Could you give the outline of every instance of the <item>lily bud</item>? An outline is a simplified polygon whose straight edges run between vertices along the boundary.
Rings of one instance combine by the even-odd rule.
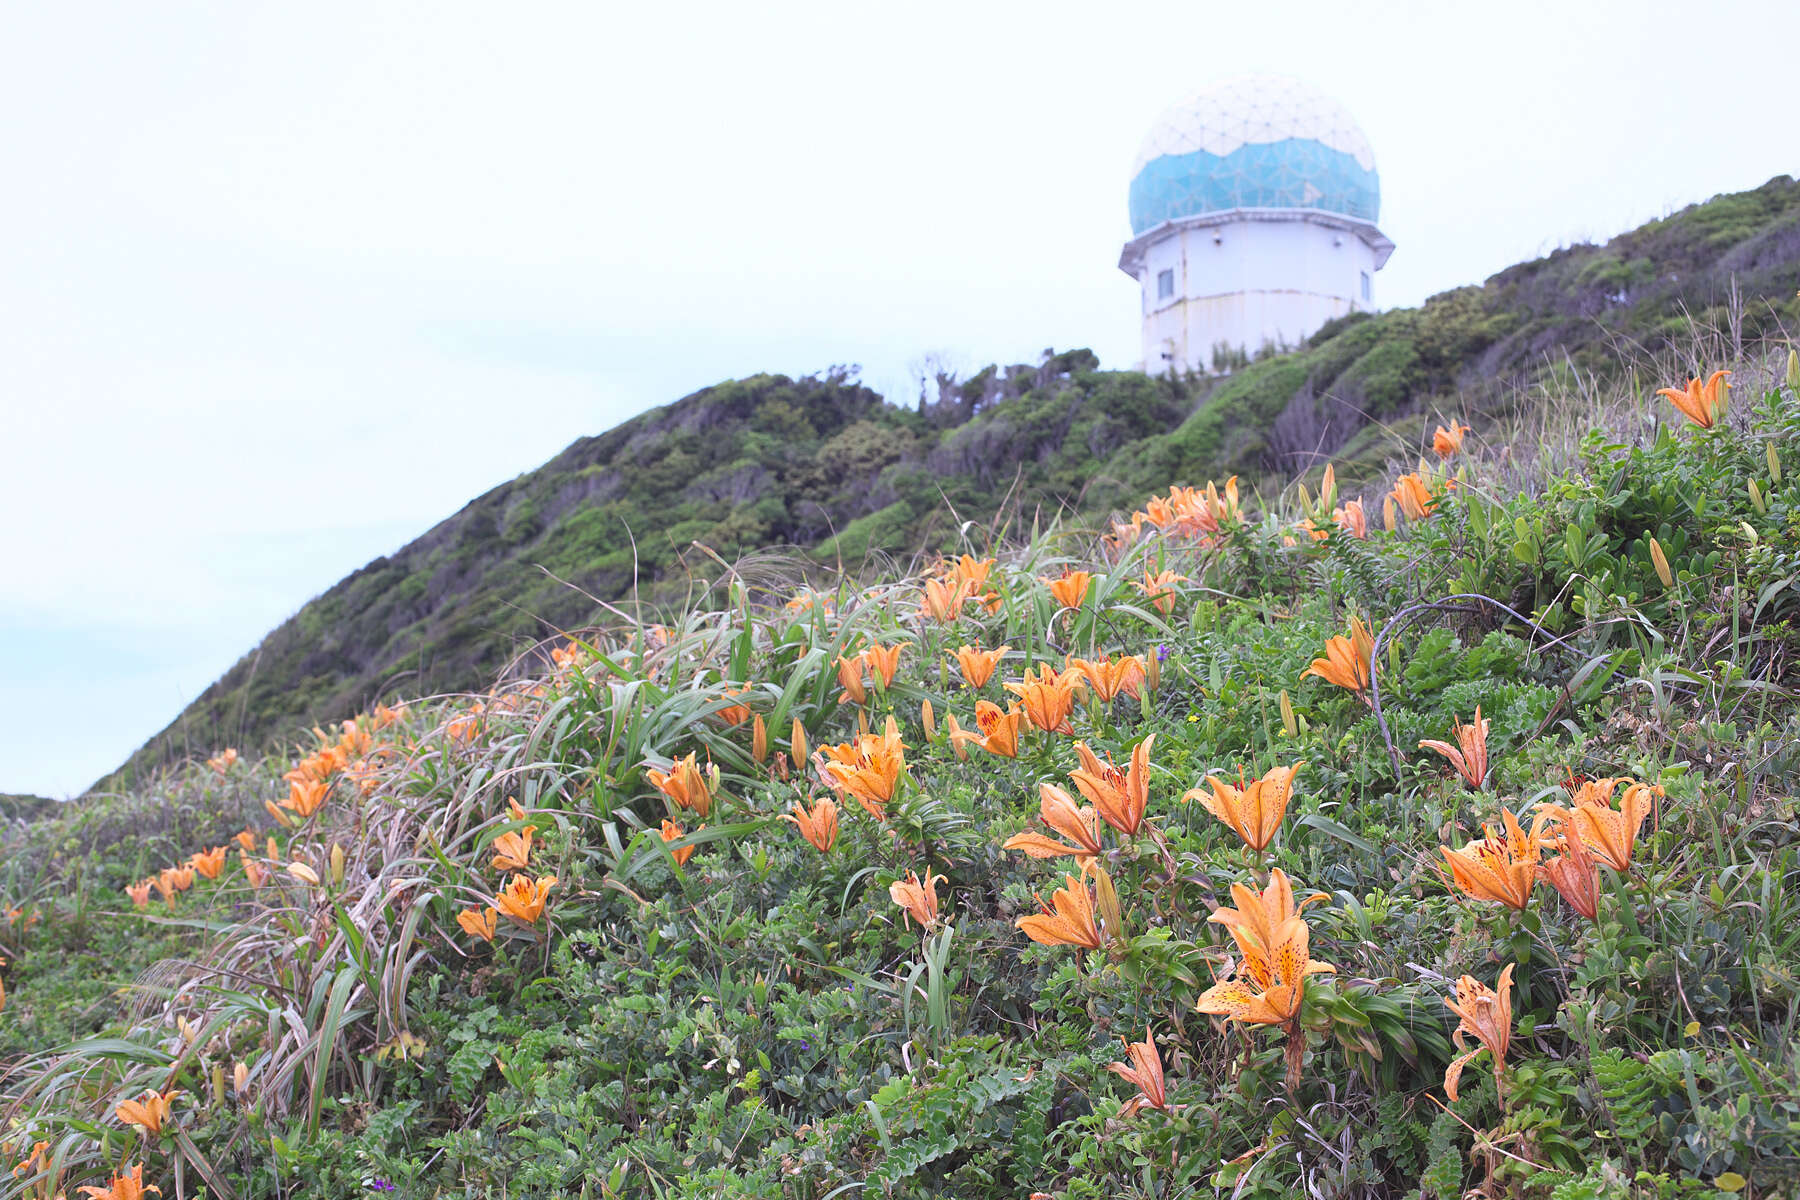
[[[1766,457],[1772,482],[1778,485],[1781,481],[1781,460],[1776,444],[1772,441],[1766,444]]]
[[[285,809],[279,807],[272,801],[265,800],[265,808],[276,821],[285,828],[295,823],[290,813]]]
[[[969,754],[965,738],[958,736],[962,729],[953,713],[946,716],[946,726],[953,751],[960,762],[967,762]]]
[[[1148,692],[1156,692],[1160,687],[1161,655],[1160,648],[1145,654],[1145,676],[1146,688]]]
[[[805,728],[801,721],[796,716],[792,723],[790,741],[790,755],[796,765],[806,763],[808,756],[808,743]]]
[[[289,874],[296,879],[313,886],[318,886],[321,881],[319,876],[309,865],[299,862],[292,862],[286,869]]]
[[[1107,936],[1122,943],[1124,939],[1120,901],[1113,883],[1108,873],[1096,861],[1094,865],[1096,902]]]
[[[1287,690],[1281,689],[1279,696],[1279,705],[1284,731],[1289,738],[1296,738],[1299,732],[1297,719]]]
[[[1747,484],[1748,492],[1753,505],[1759,515],[1767,515],[1767,504],[1755,479],[1750,479]]]
[[[1310,491],[1303,482],[1297,485],[1300,503],[1302,510],[1310,513],[1314,507]]]
[[[215,1107],[222,1107],[225,1100],[225,1076],[222,1064],[215,1063],[212,1068],[211,1077],[213,1088]]]
[[[331,848],[329,856],[329,872],[331,881],[334,886],[341,886],[344,880],[346,861],[346,853],[341,843],[334,842]]]
[[[1383,511],[1383,516],[1386,529],[1391,533],[1397,531],[1397,507],[1395,501],[1391,495],[1384,500]]]
[[[1668,559],[1658,539],[1652,536],[1649,540],[1649,550],[1653,565],[1664,589],[1672,589],[1674,585],[1674,580]]]
[[[936,741],[936,724],[933,707],[928,697],[921,702],[921,720],[927,741]]]
[[[249,1080],[249,1070],[246,1063],[240,1061],[235,1064],[233,1075],[234,1093],[240,1098],[246,1097]]]
[[[1790,349],[1787,366],[1786,379],[1787,385],[1791,391],[1800,392],[1800,352]]]
[[[760,765],[766,762],[769,753],[767,732],[765,723],[761,714],[755,714],[753,724],[752,757],[755,762]]]
[[[868,736],[870,731],[868,721],[866,709],[859,709],[858,714],[858,730],[859,736]]]

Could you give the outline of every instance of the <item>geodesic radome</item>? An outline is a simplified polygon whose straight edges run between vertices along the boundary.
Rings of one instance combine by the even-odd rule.
[[[1374,223],[1379,211],[1379,184],[1372,150],[1361,128],[1341,105],[1303,81],[1281,76],[1245,76],[1215,84],[1170,107],[1158,118],[1140,150],[1130,188],[1130,217],[1134,237],[1170,219],[1238,208],[1309,208],[1327,210]]]

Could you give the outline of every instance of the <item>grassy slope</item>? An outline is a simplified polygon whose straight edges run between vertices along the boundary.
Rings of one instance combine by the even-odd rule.
[[[1800,644],[1800,373],[1774,388],[1762,356],[1746,362],[1730,427],[1699,435],[1657,400],[1619,389],[1583,446],[1539,447],[1557,461],[1524,491],[1508,484],[1520,448],[1488,429],[1434,516],[1362,539],[1305,537],[1292,496],[1274,497],[1216,547],[1154,535],[1113,565],[1077,530],[1003,547],[993,582],[1002,604],[949,625],[919,619],[917,580],[842,585],[831,613],[744,605],[720,588],[678,619],[664,648],[623,621],[589,639],[608,656],[486,697],[423,705],[375,738],[390,753],[367,793],[346,781],[262,863],[303,863],[327,881],[315,888],[286,873],[252,890],[235,855],[222,878],[138,913],[117,888],[251,824],[262,835],[287,759],[244,760],[223,775],[191,762],[124,796],[86,798],[9,834],[0,846],[0,951],[12,1000],[0,1025],[0,1150],[49,1141],[69,1192],[133,1161],[167,1192],[210,1176],[214,1196],[356,1195],[376,1176],[408,1196],[953,1197],[1330,1197],[1509,1195],[1528,1200],[1706,1197],[1788,1195],[1799,1182],[1800,712],[1792,663]],[[1028,731],[1018,758],[958,754],[923,725],[922,700],[968,724],[977,695],[945,660],[965,640],[1015,648],[981,697],[1067,651],[1166,653],[1153,697],[1076,708],[1073,733],[1121,764],[1150,736],[1149,833],[1099,832],[1123,913],[1121,936],[1096,953],[1031,945],[1014,924],[1061,883],[1065,867],[1000,849],[1037,821],[1039,782],[1070,782],[1074,738]],[[1439,847],[1565,794],[1567,773],[1641,778],[1665,789],[1621,871],[1602,870],[1593,923],[1541,884],[1522,913],[1462,896],[1441,879]],[[728,685],[778,734],[798,718],[815,747],[854,736],[857,711],[837,698],[836,654],[869,641],[911,643],[872,716],[898,718],[908,775],[881,823],[846,799],[838,845],[820,855],[780,815],[825,793],[816,779],[753,761],[751,731],[717,716]],[[1210,911],[1273,865],[1324,899],[1306,910],[1312,954],[1338,970],[1309,984],[1300,1031],[1243,1031],[1195,1012],[1197,996],[1235,957]],[[492,860],[512,795],[531,811],[533,872],[557,876],[545,919],[477,943],[454,920],[502,885]],[[1515,970],[1504,1098],[1484,1055],[1444,1111],[1454,980],[1494,982]],[[1251,855],[1184,790],[1304,760],[1293,799],[1269,852]],[[1367,702],[1302,673],[1349,611],[1393,627],[1376,660],[1393,757]],[[1473,790],[1417,745],[1479,709],[1490,722],[1493,776]],[[653,788],[648,768],[691,750],[723,771],[705,831]],[[1164,1062],[1173,1112],[1125,1112],[1134,1089],[1105,1069],[1148,1029]],[[920,936],[889,897],[908,873],[934,874],[954,932]],[[176,1088],[175,1136],[140,1141],[111,1112],[147,1086]],[[1038,579],[1071,564],[1098,577],[1079,612],[1059,611]],[[1153,563],[1187,576],[1162,615],[1130,583]],[[655,831],[665,816],[683,823],[695,854],[678,870]],[[1485,604],[1418,605],[1473,593],[1527,606],[1547,632]],[[1297,1085],[1284,1083],[1286,1046],[1304,1046]]]
[[[103,786],[123,784],[150,766],[222,743],[263,746],[391,694],[474,688],[531,645],[596,617],[594,602],[674,601],[702,556],[689,547],[697,541],[727,559],[774,544],[805,546],[819,563],[857,565],[869,553],[901,553],[946,544],[956,517],[988,524],[1004,511],[1026,519],[1072,505],[1092,514],[1135,503],[1155,488],[1234,473],[1277,485],[1333,456],[1352,480],[1420,432],[1430,411],[1498,410],[1536,381],[1614,372],[1623,346],[1658,349],[1704,325],[1724,326],[1731,286],[1767,300],[1743,310],[1743,337],[1800,325],[1785,273],[1800,256],[1800,186],[1783,176],[1752,192],[1719,197],[1600,245],[1573,247],[1408,309],[1334,323],[1301,350],[1255,364],[1224,381],[1162,379],[1097,370],[1091,355],[1077,351],[1033,368],[990,369],[914,412],[845,381],[762,376],[718,385],[573,445],[539,470],[496,488],[397,553],[371,563],[304,607],[215,683]]]

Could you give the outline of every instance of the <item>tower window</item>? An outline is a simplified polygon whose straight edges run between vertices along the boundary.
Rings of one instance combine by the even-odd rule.
[[[1371,278],[1369,273],[1365,271],[1360,273],[1360,285],[1361,299],[1365,302],[1371,301]]]
[[[1173,269],[1166,269],[1157,274],[1157,299],[1162,300],[1172,297],[1174,290]],[[1366,274],[1365,276],[1365,293],[1366,291]]]

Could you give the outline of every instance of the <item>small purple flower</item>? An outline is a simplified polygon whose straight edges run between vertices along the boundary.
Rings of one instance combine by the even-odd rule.
[[[1159,662],[1165,662],[1168,656],[1168,647],[1164,644],[1158,644],[1157,649],[1157,657]]]
[[[372,1190],[380,1192],[392,1192],[398,1190],[395,1185],[383,1178],[379,1177],[373,1177],[368,1181],[367,1186]]]

